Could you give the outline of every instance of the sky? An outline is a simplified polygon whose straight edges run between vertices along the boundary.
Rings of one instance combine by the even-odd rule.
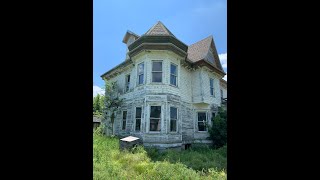
[[[126,46],[122,41],[127,29],[140,36],[149,30],[157,21],[161,21],[176,37],[187,45],[193,44],[213,34],[214,41],[223,67],[227,73],[227,0],[160,0],[156,1],[140,0],[93,0],[93,82],[94,94],[103,93],[104,83],[100,76],[125,60],[126,50]],[[223,79],[227,80],[226,75]]]

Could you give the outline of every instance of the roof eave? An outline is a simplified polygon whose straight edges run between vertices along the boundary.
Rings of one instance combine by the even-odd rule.
[[[110,74],[114,71],[121,67],[129,64],[133,62],[132,61],[131,59],[127,60],[126,60],[113,68],[106,72],[100,76],[103,80],[104,78],[104,77],[108,75],[109,74]]]
[[[222,71],[216,67],[210,62],[204,59],[202,59],[193,63],[198,64],[204,63],[208,65],[208,66],[212,68],[216,71],[218,72],[218,74],[222,75],[220,76],[224,76],[227,74],[223,71]]]

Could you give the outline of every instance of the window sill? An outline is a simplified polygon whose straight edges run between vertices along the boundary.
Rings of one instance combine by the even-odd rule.
[[[199,133],[207,133],[209,131],[196,131]]]
[[[149,131],[148,134],[160,134],[162,132],[160,131]]]
[[[154,85],[166,85],[162,82],[152,82],[149,84]]]
[[[169,86],[174,87],[178,89],[179,89],[179,87],[175,85],[169,84]]]
[[[181,133],[175,132],[167,132],[170,134],[176,135]]]

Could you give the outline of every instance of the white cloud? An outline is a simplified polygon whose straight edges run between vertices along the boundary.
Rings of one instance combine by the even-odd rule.
[[[227,81],[227,74],[226,74],[223,79]]]
[[[227,68],[227,53],[222,53],[224,54],[219,54],[219,58],[222,66],[223,68]]]
[[[104,95],[105,93],[105,91],[101,88],[97,86],[94,85],[93,88],[93,96],[94,98],[97,94]]]
[[[222,66],[224,69],[226,73],[227,71],[227,53],[222,53],[224,54],[219,54],[219,58]],[[225,75],[223,79],[227,81],[227,75]]]

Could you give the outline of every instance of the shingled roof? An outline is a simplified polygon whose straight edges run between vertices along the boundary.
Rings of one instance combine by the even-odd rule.
[[[220,74],[225,75],[225,73],[223,69],[218,55],[216,49],[212,35],[189,46],[188,46],[174,36],[166,26],[160,21],[159,21],[154,25],[144,34],[140,36],[130,31],[127,32],[123,40],[124,43],[126,43],[130,35],[134,36],[136,39],[133,43],[128,46],[129,52],[129,56],[133,56],[138,53],[142,50],[147,48],[152,49],[161,50],[165,49],[169,49],[177,53],[179,53],[183,56],[187,55],[187,60],[191,60],[191,64],[195,64],[200,66],[204,65],[215,68]],[[110,70],[102,75],[100,76],[103,77],[115,70],[125,66],[131,63],[131,61],[124,61],[119,65]],[[212,56],[209,52],[212,47]]]
[[[205,58],[206,57],[210,47],[213,36],[212,35],[208,37],[189,46],[188,49],[188,54],[187,58],[193,62],[195,62]]]
[[[155,25],[150,28],[145,34],[146,35],[152,35],[150,36],[154,35],[158,36],[159,35],[171,36],[175,37],[165,26],[161,21],[158,21]]]

